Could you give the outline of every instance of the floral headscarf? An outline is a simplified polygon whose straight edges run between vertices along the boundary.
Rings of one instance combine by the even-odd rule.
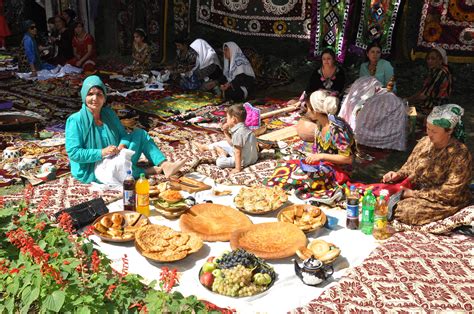
[[[434,125],[444,128],[449,129],[453,129],[453,136],[462,142],[464,142],[465,138],[464,124],[462,123],[461,118],[464,113],[464,109],[458,105],[454,104],[445,104],[447,105],[438,106],[434,107],[427,119],[428,122]]]

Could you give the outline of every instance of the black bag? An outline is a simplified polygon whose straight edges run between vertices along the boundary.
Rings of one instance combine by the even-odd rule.
[[[90,224],[96,219],[102,215],[108,213],[109,211],[105,204],[104,200],[101,198],[97,198],[90,201],[82,203],[66,209],[61,210],[55,214],[56,220],[58,220],[58,218],[63,212],[67,213],[71,216],[74,227],[76,231],[85,226]]]

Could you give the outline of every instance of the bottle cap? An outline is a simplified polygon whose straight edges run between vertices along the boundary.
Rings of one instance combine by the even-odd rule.
[[[127,170],[127,175],[131,175],[132,171],[131,173],[131,170]]]
[[[379,199],[381,200],[385,199],[385,195],[381,194],[380,193]]]
[[[140,176],[141,179],[145,179],[145,174],[143,173],[141,173]]]
[[[355,191],[356,187],[355,185],[351,185],[350,189],[351,191]]]
[[[389,191],[385,189],[383,189],[380,191],[380,195],[388,196],[389,195]]]

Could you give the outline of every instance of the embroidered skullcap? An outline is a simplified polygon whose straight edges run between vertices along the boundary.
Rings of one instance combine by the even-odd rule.
[[[434,107],[427,119],[427,122],[440,127],[448,129],[454,129],[453,133],[454,137],[463,142],[464,142],[465,138],[464,126],[461,120],[461,118],[464,113],[464,109],[458,105],[454,104],[447,104],[443,105]]]
[[[442,47],[438,46],[434,46],[433,49],[434,50],[436,51],[441,55],[444,66],[448,64],[448,59],[446,51]]]
[[[339,100],[337,97],[331,95],[330,91],[324,90],[319,90],[314,92],[310,96],[310,103],[314,111],[322,113],[327,114],[333,115],[337,113]]]

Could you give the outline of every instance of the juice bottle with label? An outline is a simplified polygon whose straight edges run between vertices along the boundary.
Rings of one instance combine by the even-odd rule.
[[[383,240],[389,238],[390,234],[387,229],[387,224],[388,206],[387,202],[388,194],[388,190],[382,190],[379,199],[376,204],[374,220],[373,233],[374,238],[378,240]]]
[[[136,202],[135,193],[135,181],[132,175],[131,169],[127,171],[127,176],[123,183],[123,200],[124,210],[135,211]]]
[[[136,211],[148,217],[150,216],[149,197],[149,183],[145,176],[146,175],[142,173],[139,179],[136,183],[135,187],[136,195]]]

